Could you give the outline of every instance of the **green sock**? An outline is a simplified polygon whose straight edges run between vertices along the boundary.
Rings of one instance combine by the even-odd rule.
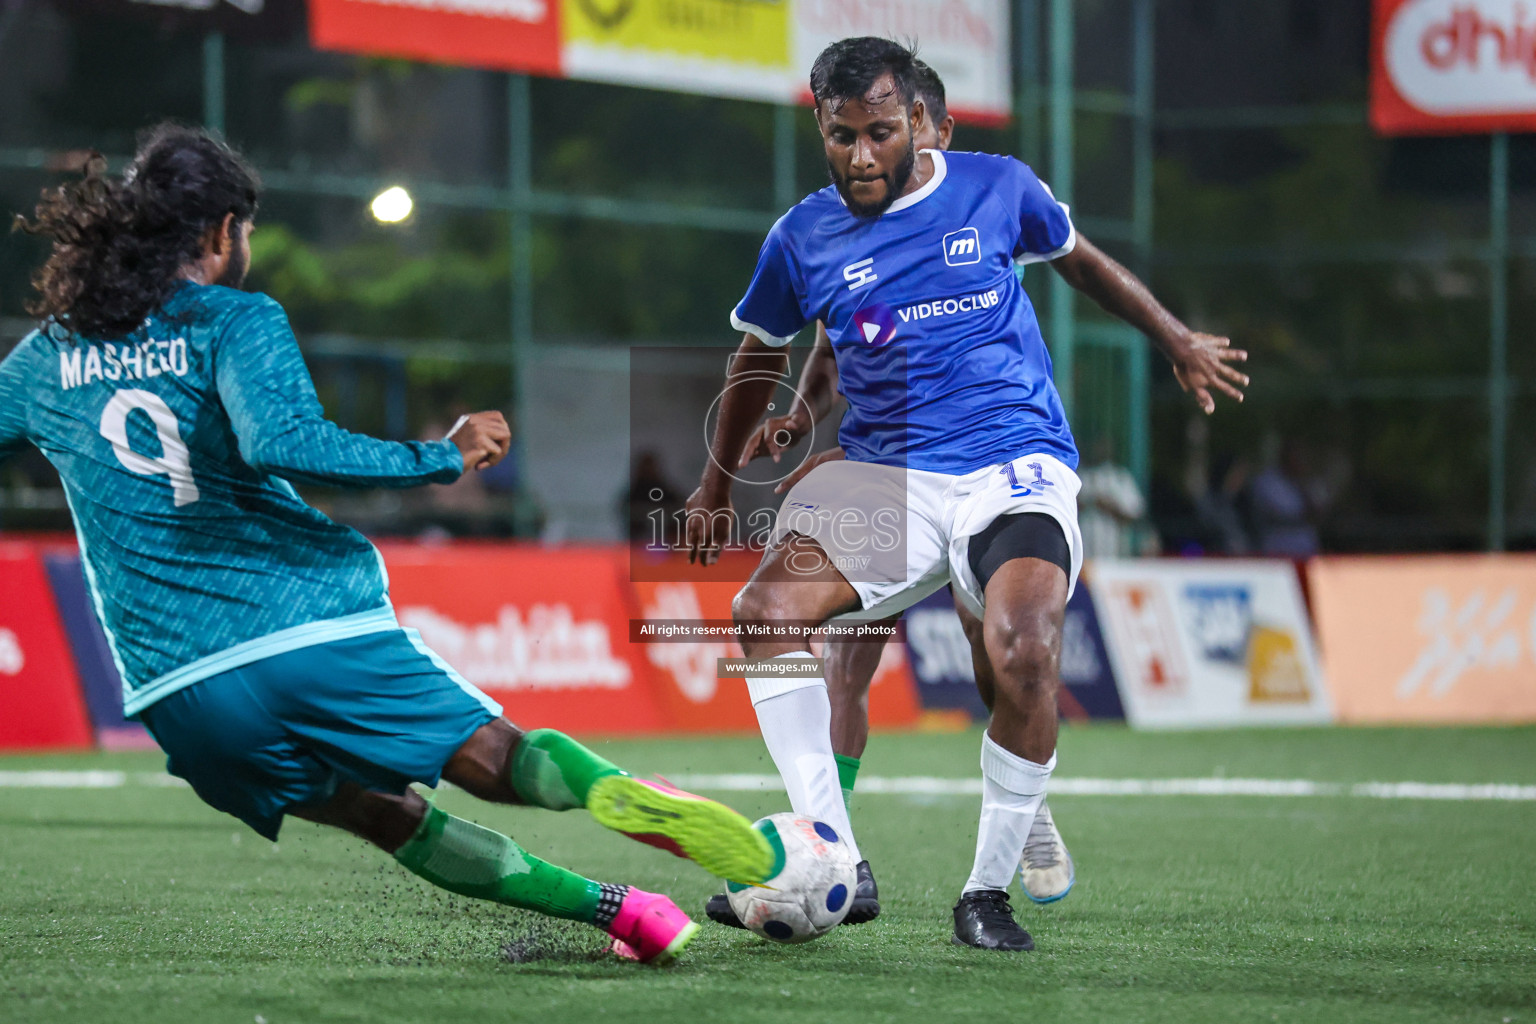
[[[511,784],[525,803],[553,810],[562,810],[585,807],[591,786],[602,777],[623,773],[619,768],[561,732],[550,729],[537,729],[524,734],[513,756],[510,768]]]
[[[612,922],[629,887],[599,883],[534,857],[509,838],[430,806],[415,834],[395,852],[394,857],[404,867],[433,884],[454,893],[536,911],[556,917],[605,927]]]
[[[835,754],[835,760],[837,764],[839,780],[843,795],[845,806],[851,817],[851,801],[859,768],[861,763],[860,759],[845,755]]]

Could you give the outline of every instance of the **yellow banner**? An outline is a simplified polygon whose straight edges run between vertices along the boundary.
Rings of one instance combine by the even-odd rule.
[[[704,61],[788,68],[791,55],[789,0],[561,0],[562,36],[565,42],[634,52],[636,56],[670,54]]]

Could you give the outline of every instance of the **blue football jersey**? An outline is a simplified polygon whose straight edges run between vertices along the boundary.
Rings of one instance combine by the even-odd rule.
[[[181,687],[250,662],[298,648],[396,627],[379,553],[360,533],[333,522],[298,498],[289,480],[344,486],[401,487],[455,480],[463,460],[452,442],[390,442],[350,433],[326,420],[282,307],[267,296],[185,283],[141,329],[116,342],[81,339],[51,327],[27,336],[0,365],[0,459],[30,440],[59,470],[73,516],[89,588],[122,678],[126,713],[132,715]]]
[[[732,315],[732,325],[772,345],[785,345],[807,322],[822,320],[835,350],[840,385],[850,405],[839,431],[848,459],[960,475],[1031,452],[1049,453],[1075,469],[1079,459],[1052,376],[1052,365],[1032,306],[1015,272],[1016,264],[1052,260],[1071,251],[1077,239],[1068,211],[1027,166],[1012,158],[974,153],[928,151],[935,173],[921,188],[900,198],[878,218],[855,218],[832,186],[806,197],[775,224],[762,246],[753,279]]]

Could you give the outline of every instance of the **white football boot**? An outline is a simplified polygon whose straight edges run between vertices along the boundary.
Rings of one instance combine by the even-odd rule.
[[[1023,851],[1020,866],[1021,884],[1028,898],[1038,904],[1055,902],[1067,896],[1075,881],[1074,863],[1053,820],[1047,804],[1042,803],[1030,830]]]

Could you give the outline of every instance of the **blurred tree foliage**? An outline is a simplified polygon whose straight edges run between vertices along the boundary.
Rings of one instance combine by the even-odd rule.
[[[329,247],[303,240],[290,224],[263,221],[253,235],[250,287],[267,292],[284,304],[297,330],[394,337],[449,338],[490,342],[504,341],[507,334],[508,251],[505,230],[486,230],[485,222],[506,219],[485,215],[450,217],[425,249],[418,251],[379,232],[374,237]]]
[[[1238,458],[1257,466],[1274,455],[1282,438],[1301,447],[1318,479],[1331,475],[1335,493],[1325,514],[1325,539],[1333,549],[1479,546],[1486,513],[1488,465],[1487,406],[1482,388],[1489,334],[1487,266],[1451,249],[1487,239],[1486,151],[1456,143],[1410,143],[1416,167],[1439,162],[1467,183],[1455,192],[1400,173],[1403,144],[1375,138],[1364,125],[1210,132],[1163,146],[1155,180],[1160,259],[1154,281],[1160,296],[1196,327],[1228,334],[1251,353],[1254,384],[1245,405],[1225,408],[1210,425],[1210,450],[1219,465]],[[1187,489],[1190,409],[1165,375],[1155,413],[1154,464],[1166,507],[1176,507]]]

